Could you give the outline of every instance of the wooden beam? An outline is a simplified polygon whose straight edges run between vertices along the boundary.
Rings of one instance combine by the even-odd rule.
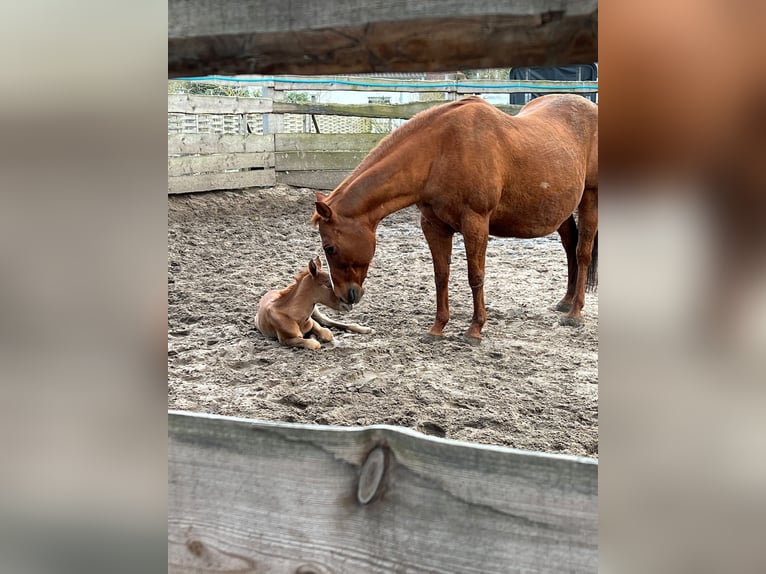
[[[276,184],[275,169],[214,173],[168,177],[168,194],[236,189],[252,187],[269,187]]]
[[[272,109],[272,100],[259,98],[225,97],[202,95],[178,94],[168,94],[168,112],[200,114],[232,114],[269,113]]]
[[[350,170],[340,171],[318,170],[297,171],[294,170],[286,172],[276,171],[276,182],[281,183],[295,187],[304,187],[319,190],[332,190],[336,187],[351,173]]]
[[[274,135],[249,134],[245,135],[231,134],[168,134],[168,155],[195,154],[240,153],[274,151]]]
[[[284,102],[274,103],[274,113],[310,114],[377,118],[408,119],[420,112],[435,106],[447,103],[443,101],[423,101],[403,104],[334,104],[312,103],[292,103]],[[505,112],[516,114],[522,105],[496,105]]]
[[[169,418],[168,477],[168,572],[330,572],[339,573],[442,572],[596,572],[598,564],[597,464],[590,459],[534,453],[433,438],[405,429],[387,426],[349,428],[273,423],[170,411]]]
[[[597,62],[597,0],[516,0],[509,2],[494,0],[422,0],[416,3],[405,0],[336,0],[329,2],[266,0],[168,0],[168,76],[172,77],[217,74],[343,74],[365,72],[450,71],[464,69],[585,63]]]
[[[172,157],[168,157],[168,177],[205,173],[218,172],[229,170],[247,168],[259,168],[274,167],[274,154],[270,152],[259,152],[255,153],[238,153]]]
[[[363,160],[370,150],[360,150],[358,151],[343,151],[325,152],[321,151],[307,152],[276,152],[275,157],[275,167],[278,172],[297,170],[301,171],[312,170],[353,170]]]
[[[301,152],[314,151],[351,151],[370,150],[388,134],[319,134],[309,133],[293,134],[286,133],[282,134],[274,134],[275,142],[275,149],[281,152],[297,151]]]

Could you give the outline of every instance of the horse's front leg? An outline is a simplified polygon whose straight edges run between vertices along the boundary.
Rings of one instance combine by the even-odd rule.
[[[431,252],[434,271],[434,278],[436,290],[436,315],[433,325],[428,333],[434,336],[442,336],[444,328],[450,318],[448,290],[451,258],[454,230],[439,221],[430,209],[421,207],[421,227]]]
[[[483,326],[486,321],[486,311],[484,297],[485,262],[488,239],[489,222],[488,217],[472,214],[463,218],[461,231],[464,237],[468,269],[468,279],[472,291],[474,311],[472,321],[468,330],[465,334],[468,338],[480,339]]]
[[[329,342],[333,341],[334,337],[331,331],[309,317],[304,325],[300,326],[304,335],[311,334],[315,335],[320,342]]]

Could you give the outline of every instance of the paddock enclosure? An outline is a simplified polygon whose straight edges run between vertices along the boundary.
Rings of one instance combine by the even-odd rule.
[[[252,324],[258,299],[269,289],[287,287],[296,272],[321,251],[318,232],[307,223],[313,210],[314,190],[280,187],[169,197],[169,375],[171,408],[290,422],[348,425],[393,424],[438,436],[542,451],[591,456],[597,454],[597,400],[598,294],[586,297],[585,326],[580,329],[558,326],[559,314],[551,310],[566,288],[566,257],[556,235],[536,240],[490,239],[487,258],[486,297],[490,309],[483,342],[475,347],[461,337],[473,313],[461,240],[456,240],[453,255],[452,317],[444,341],[428,342],[424,336],[432,320],[435,292],[430,254],[418,223],[419,212],[413,207],[384,219],[378,230],[379,243],[367,283],[367,294],[349,315],[338,315],[375,329],[372,335],[335,332],[336,343],[317,352],[285,348],[261,336]]]
[[[292,572],[303,574],[417,572],[595,572],[598,561],[598,293],[587,293],[581,328],[564,327],[553,308],[567,289],[566,256],[557,235],[528,240],[489,238],[485,286],[488,319],[479,345],[463,339],[473,311],[462,237],[455,236],[450,277],[451,319],[441,340],[425,337],[435,310],[435,286],[430,254],[414,206],[383,219],[363,298],[348,315],[322,309],[326,314],[373,328],[371,335],[333,331],[336,339],[318,351],[283,347],[259,334],[253,323],[258,299],[268,290],[284,287],[322,249],[318,231],[309,224],[317,191],[330,192],[386,133],[422,109],[472,93],[495,98],[521,92],[597,91],[597,82],[520,82],[469,79],[456,74],[424,77],[316,76],[312,74],[396,73],[595,62],[597,1],[524,0],[501,7],[494,3],[336,1],[319,3],[228,0],[225,10],[207,0],[170,0],[168,78],[207,74],[249,74],[244,77],[210,77],[204,81],[221,86],[258,86],[258,98],[168,93],[168,572]],[[367,103],[338,103],[288,94],[323,90],[371,92]],[[511,115],[519,108],[496,100],[492,103]],[[401,93],[418,94],[405,102]],[[376,100],[380,91],[394,96]]]

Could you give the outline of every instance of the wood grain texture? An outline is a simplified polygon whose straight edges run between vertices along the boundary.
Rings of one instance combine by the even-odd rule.
[[[266,113],[271,111],[273,103],[271,99],[231,97],[227,96],[216,96],[181,94],[168,94],[168,112],[203,114],[233,114]]]
[[[351,171],[358,165],[370,150],[354,151],[314,152],[315,151],[276,152],[275,157],[275,166],[277,171],[306,170],[342,170]]]
[[[281,183],[295,187],[303,187],[321,190],[331,190],[338,186],[351,172],[351,170],[332,171],[328,170],[311,170],[299,171],[293,170],[288,172],[276,171],[276,182]]]
[[[445,101],[424,101],[401,104],[334,104],[300,103],[274,103],[274,112],[281,113],[331,115],[354,117],[384,118],[399,119],[409,119],[416,114],[437,105],[445,104]],[[516,114],[522,105],[495,105],[507,113]]]
[[[252,187],[269,187],[275,185],[276,181],[274,169],[214,173],[191,175],[186,175],[168,178],[168,194],[237,189]]]
[[[354,573],[427,572],[452,573],[523,572],[596,572],[597,566],[597,465],[594,460],[525,452],[432,438],[398,427],[345,428],[271,423],[170,411],[169,416],[168,482],[168,572],[275,572]],[[385,461],[381,484],[367,505],[358,502],[360,471],[369,452],[382,447]]]
[[[281,0],[168,0],[168,77],[214,74],[324,74],[368,72],[435,71],[532,65],[560,65],[597,62],[597,0],[476,0],[469,2],[454,0],[422,0],[418,2],[403,0],[337,0],[322,3],[299,0],[287,3]]]
[[[388,134],[325,134],[303,133],[301,134],[275,134],[275,149],[281,152],[300,151],[347,151],[370,150]]]
[[[216,172],[233,169],[274,167],[275,163],[273,152],[263,152],[261,153],[239,153],[175,157],[168,157],[168,177]]]
[[[245,135],[233,134],[168,134],[168,155],[201,154],[243,153],[274,152],[274,135],[249,134]]]

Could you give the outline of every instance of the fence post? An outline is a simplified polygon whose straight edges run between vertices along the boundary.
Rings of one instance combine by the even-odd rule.
[[[263,114],[263,134],[274,133],[281,133],[284,131],[283,126],[283,114]],[[264,98],[268,98],[275,102],[284,100],[284,91],[278,90],[271,86],[265,86],[262,93]]]

